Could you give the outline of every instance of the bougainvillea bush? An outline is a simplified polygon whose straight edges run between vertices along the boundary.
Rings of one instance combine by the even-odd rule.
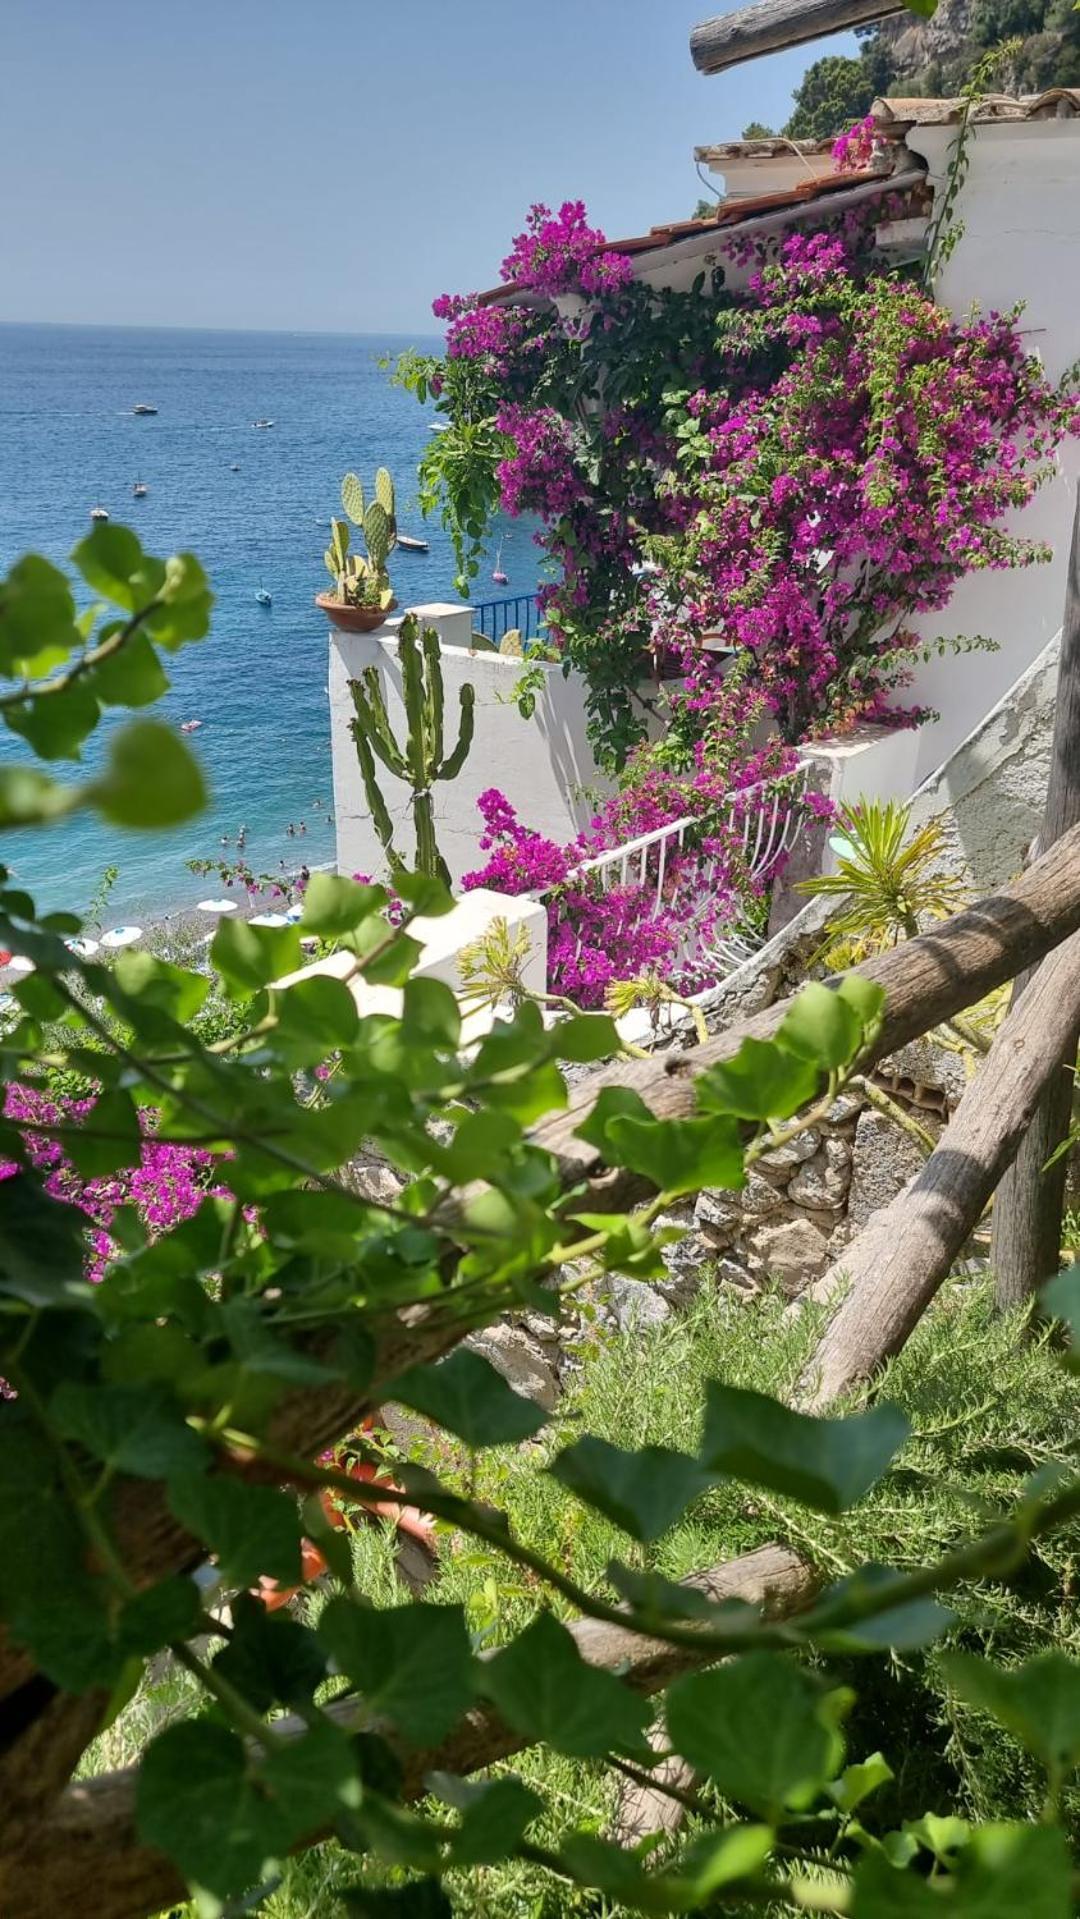
[[[749,916],[767,918],[765,900],[787,857],[780,847],[750,867],[745,844],[757,842],[756,826],[746,833],[759,808],[795,806],[806,821],[832,818],[832,804],[798,778],[799,755],[774,734],[757,745],[765,709],[764,695],[750,684],[745,664],[738,663],[704,703],[696,683],[671,690],[668,728],[661,739],[633,750],[616,792],[602,804],[584,832],[562,846],[522,822],[506,796],[494,788],[478,796],[485,863],[462,877],[465,891],[482,886],[513,895],[531,892],[544,896],[548,913],[548,989],[588,1009],[602,1006],[612,985],[658,973],[681,992],[703,990],[719,976],[716,943]],[[583,864],[678,822],[688,823],[681,845],[655,843],[632,854],[625,880],[605,887]]]
[[[1047,556],[1043,548],[1012,533],[1010,517],[1046,478],[1055,446],[1077,423],[1074,382],[1055,389],[1025,346],[1016,311],[958,320],[941,310],[903,273],[887,273],[873,251],[874,222],[908,208],[897,194],[767,242],[718,238],[717,260],[686,293],[644,287],[573,202],[555,214],[536,206],[501,271],[506,287],[528,305],[444,296],[435,309],[447,322],[446,358],[438,371],[412,363],[410,383],[436,393],[451,422],[436,459],[468,467],[469,448],[454,444],[459,416],[472,434],[486,405],[491,504],[539,517],[553,576],[542,592],[549,633],[588,681],[594,738],[610,764],[621,765],[646,725],[635,691],[649,653],[687,667],[704,713],[719,684],[717,657],[702,637],[748,654],[785,740],[849,727],[860,718],[916,718],[896,702],[925,643],[912,629],[917,617],[943,610],[958,580],[973,568],[1022,566]]]

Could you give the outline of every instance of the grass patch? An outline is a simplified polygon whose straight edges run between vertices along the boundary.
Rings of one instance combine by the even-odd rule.
[[[959,1281],[947,1289],[885,1379],[881,1393],[907,1412],[914,1434],[886,1478],[853,1513],[832,1521],[750,1489],[727,1484],[704,1495],[673,1530],[648,1551],[570,1497],[541,1469],[559,1446],[586,1431],[628,1447],[654,1442],[693,1447],[697,1440],[708,1378],[785,1395],[817,1335],[814,1314],[789,1319],[779,1297],[746,1302],[707,1289],[684,1316],[628,1338],[586,1330],[579,1349],[580,1370],[550,1427],[527,1447],[486,1452],[463,1464],[441,1443],[414,1449],[451,1482],[505,1509],[522,1538],[554,1557],[579,1581],[601,1587],[610,1558],[655,1566],[676,1578],[774,1539],[789,1543],[833,1578],[871,1560],[902,1568],[924,1564],[1014,1501],[1030,1471],[1047,1459],[1071,1460],[1075,1446],[1076,1388],[1043,1339],[1024,1340],[1021,1322],[994,1318],[988,1286]],[[886,1827],[929,1810],[954,1810],[973,1818],[1038,1816],[1042,1790],[1033,1768],[1007,1737],[951,1698],[934,1650],[830,1665],[860,1693],[848,1730],[851,1760],[881,1748],[898,1777],[867,1809],[868,1821]],[[1074,1603],[1080,1527],[1041,1544],[1036,1558],[1013,1580],[957,1595],[951,1642],[1008,1662],[1053,1645],[1080,1655]],[[463,1602],[479,1645],[497,1645],[528,1622],[541,1596],[537,1585],[482,1546],[444,1534],[440,1575],[425,1597]],[[456,1874],[451,1888],[461,1919],[598,1919],[618,1909],[550,1882],[532,1867],[512,1865]],[[615,1784],[600,1765],[524,1752],[509,1767],[541,1786],[552,1807],[549,1838],[567,1825],[607,1825]],[[264,1908],[271,1919],[322,1919],[339,1908],[334,1892],[368,1869],[331,1844],[291,1863]],[[142,1692],[95,1748],[93,1770],[131,1762],[159,1713],[166,1718],[184,1703],[176,1696]],[[389,1530],[364,1525],[353,1541],[360,1584],[375,1604],[399,1603]]]

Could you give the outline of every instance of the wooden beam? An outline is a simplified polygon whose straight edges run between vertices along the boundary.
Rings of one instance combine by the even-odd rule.
[[[846,1248],[814,1293],[818,1297],[842,1286],[848,1287],[802,1375],[798,1391],[800,1405],[818,1412],[842,1394],[871,1379],[887,1359],[899,1352],[947,1276],[1019,1146],[1049,1081],[1060,1074],[1061,1051],[1075,1032],[1076,1008],[1080,1001],[1080,933],[1069,939],[1044,963],[999,1030],[991,1048],[930,1158],[899,1194]]]
[[[753,5],[706,20],[693,29],[690,40],[691,57],[696,67],[704,73],[722,72],[738,64],[787,48],[862,26],[904,11],[900,0],[818,0],[756,0]]]
[[[137,1771],[133,1768],[85,1781],[70,1788],[48,1819],[43,1821],[15,1855],[0,1860],[0,1913],[21,1919],[51,1919],[92,1909],[94,1919],[144,1919],[187,1897],[184,1883],[164,1855],[138,1841],[134,1814]],[[736,1597],[760,1608],[765,1618],[787,1618],[811,1602],[819,1583],[817,1572],[786,1546],[769,1544],[682,1581],[717,1603]],[[591,1664],[618,1673],[625,1683],[644,1696],[656,1694],[682,1672],[716,1661],[716,1656],[654,1640],[604,1622],[581,1620],[569,1626],[581,1656]],[[470,1711],[439,1748],[404,1753],[403,1795],[408,1799],[422,1798],[432,1769],[467,1774],[484,1769],[530,1744],[487,1706]],[[365,1720],[363,1704],[353,1700],[327,1713],[350,1731]],[[301,1719],[276,1722],[275,1733],[300,1736],[307,1728]]]
[[[864,1063],[865,1067],[957,1014],[1044,956],[1080,928],[1080,825],[1056,843],[1010,886],[914,939],[853,969],[883,987],[886,1000],[880,1031]],[[768,1038],[781,1023],[789,1004],[783,1001],[712,1036],[706,1045],[641,1061],[618,1061],[574,1086],[567,1109],[541,1122],[530,1132],[531,1141],[556,1157],[563,1186],[591,1181],[597,1210],[616,1210],[653,1190],[641,1177],[605,1168],[600,1151],[574,1136],[604,1085],[630,1086],[659,1118],[688,1117],[695,1109],[694,1077],[733,1055],[746,1037]],[[366,1394],[338,1381],[290,1394],[276,1410],[271,1437],[278,1446],[311,1457],[351,1430],[377,1405],[384,1384],[412,1364],[439,1357],[463,1338],[471,1323],[454,1318],[452,1293],[442,1302],[393,1317],[376,1329],[375,1371]],[[168,1511],[160,1484],[144,1479],[120,1478],[112,1490],[110,1516],[124,1563],[137,1583],[146,1583],[196,1564],[201,1552]],[[0,1631],[0,1734],[3,1727],[3,1701],[33,1675],[33,1659]]]
[[[1012,1166],[1006,1170],[995,1200],[991,1250],[997,1304],[1002,1311],[1018,1307],[1059,1269],[1067,1161],[1064,1154],[1047,1170],[1048,1163],[1066,1137],[1072,1117],[1075,1067],[1080,1036],[1080,997],[1072,1027],[1066,1032],[1056,1074],[1052,1074]],[[1039,848],[1044,851],[1080,820],[1080,491],[1078,487],[1068,573],[1058,675],[1050,772]],[[1030,987],[1031,972],[1020,974],[1013,989],[1013,1006]]]

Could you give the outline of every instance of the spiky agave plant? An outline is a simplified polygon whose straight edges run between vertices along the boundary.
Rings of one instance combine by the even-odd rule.
[[[872,953],[916,935],[924,922],[948,918],[966,899],[963,882],[944,870],[944,830],[937,818],[909,833],[911,806],[895,802],[861,801],[839,811],[834,845],[838,854],[837,871],[800,882],[798,891],[845,901],[829,924],[829,939],[822,957],[852,965]]]

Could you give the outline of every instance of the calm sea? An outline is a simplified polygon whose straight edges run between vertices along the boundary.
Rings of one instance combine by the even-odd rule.
[[[333,858],[326,625],[311,600],[327,584],[322,555],[342,473],[354,467],[367,481],[381,462],[396,479],[399,526],[429,538],[428,555],[396,553],[392,573],[401,604],[454,597],[451,546],[435,521],[422,526],[415,504],[416,464],[429,435],[428,418],[410,395],[392,386],[380,361],[422,341],[380,337],[0,325],[0,571],[30,548],[61,562],[88,527],[92,505],[136,528],[150,552],[195,551],[208,571],[217,598],[211,637],[164,662],[173,682],[161,708],[174,721],[203,720],[192,739],[212,790],[209,811],[169,836],[120,833],[82,817],[38,833],[5,836],[3,856],[43,904],[86,906],[107,863],[120,867],[109,916],[145,916],[196,901],[208,888],[186,870],[188,857],[231,856],[240,824],[248,825],[245,858],[260,872]],[[527,527],[497,526],[482,574],[483,598],[535,590],[537,555]],[[509,587],[489,584],[499,543]],[[106,719],[85,751],[93,766],[111,720]],[[3,730],[0,758],[17,757],[24,747]],[[140,401],[159,407],[155,418],[132,415]],[[269,609],[254,601],[260,585],[273,595]],[[132,498],[136,479],[149,486],[146,498]],[[289,837],[286,827],[304,821],[306,833]],[[271,431],[252,428],[261,417],[275,421]]]

